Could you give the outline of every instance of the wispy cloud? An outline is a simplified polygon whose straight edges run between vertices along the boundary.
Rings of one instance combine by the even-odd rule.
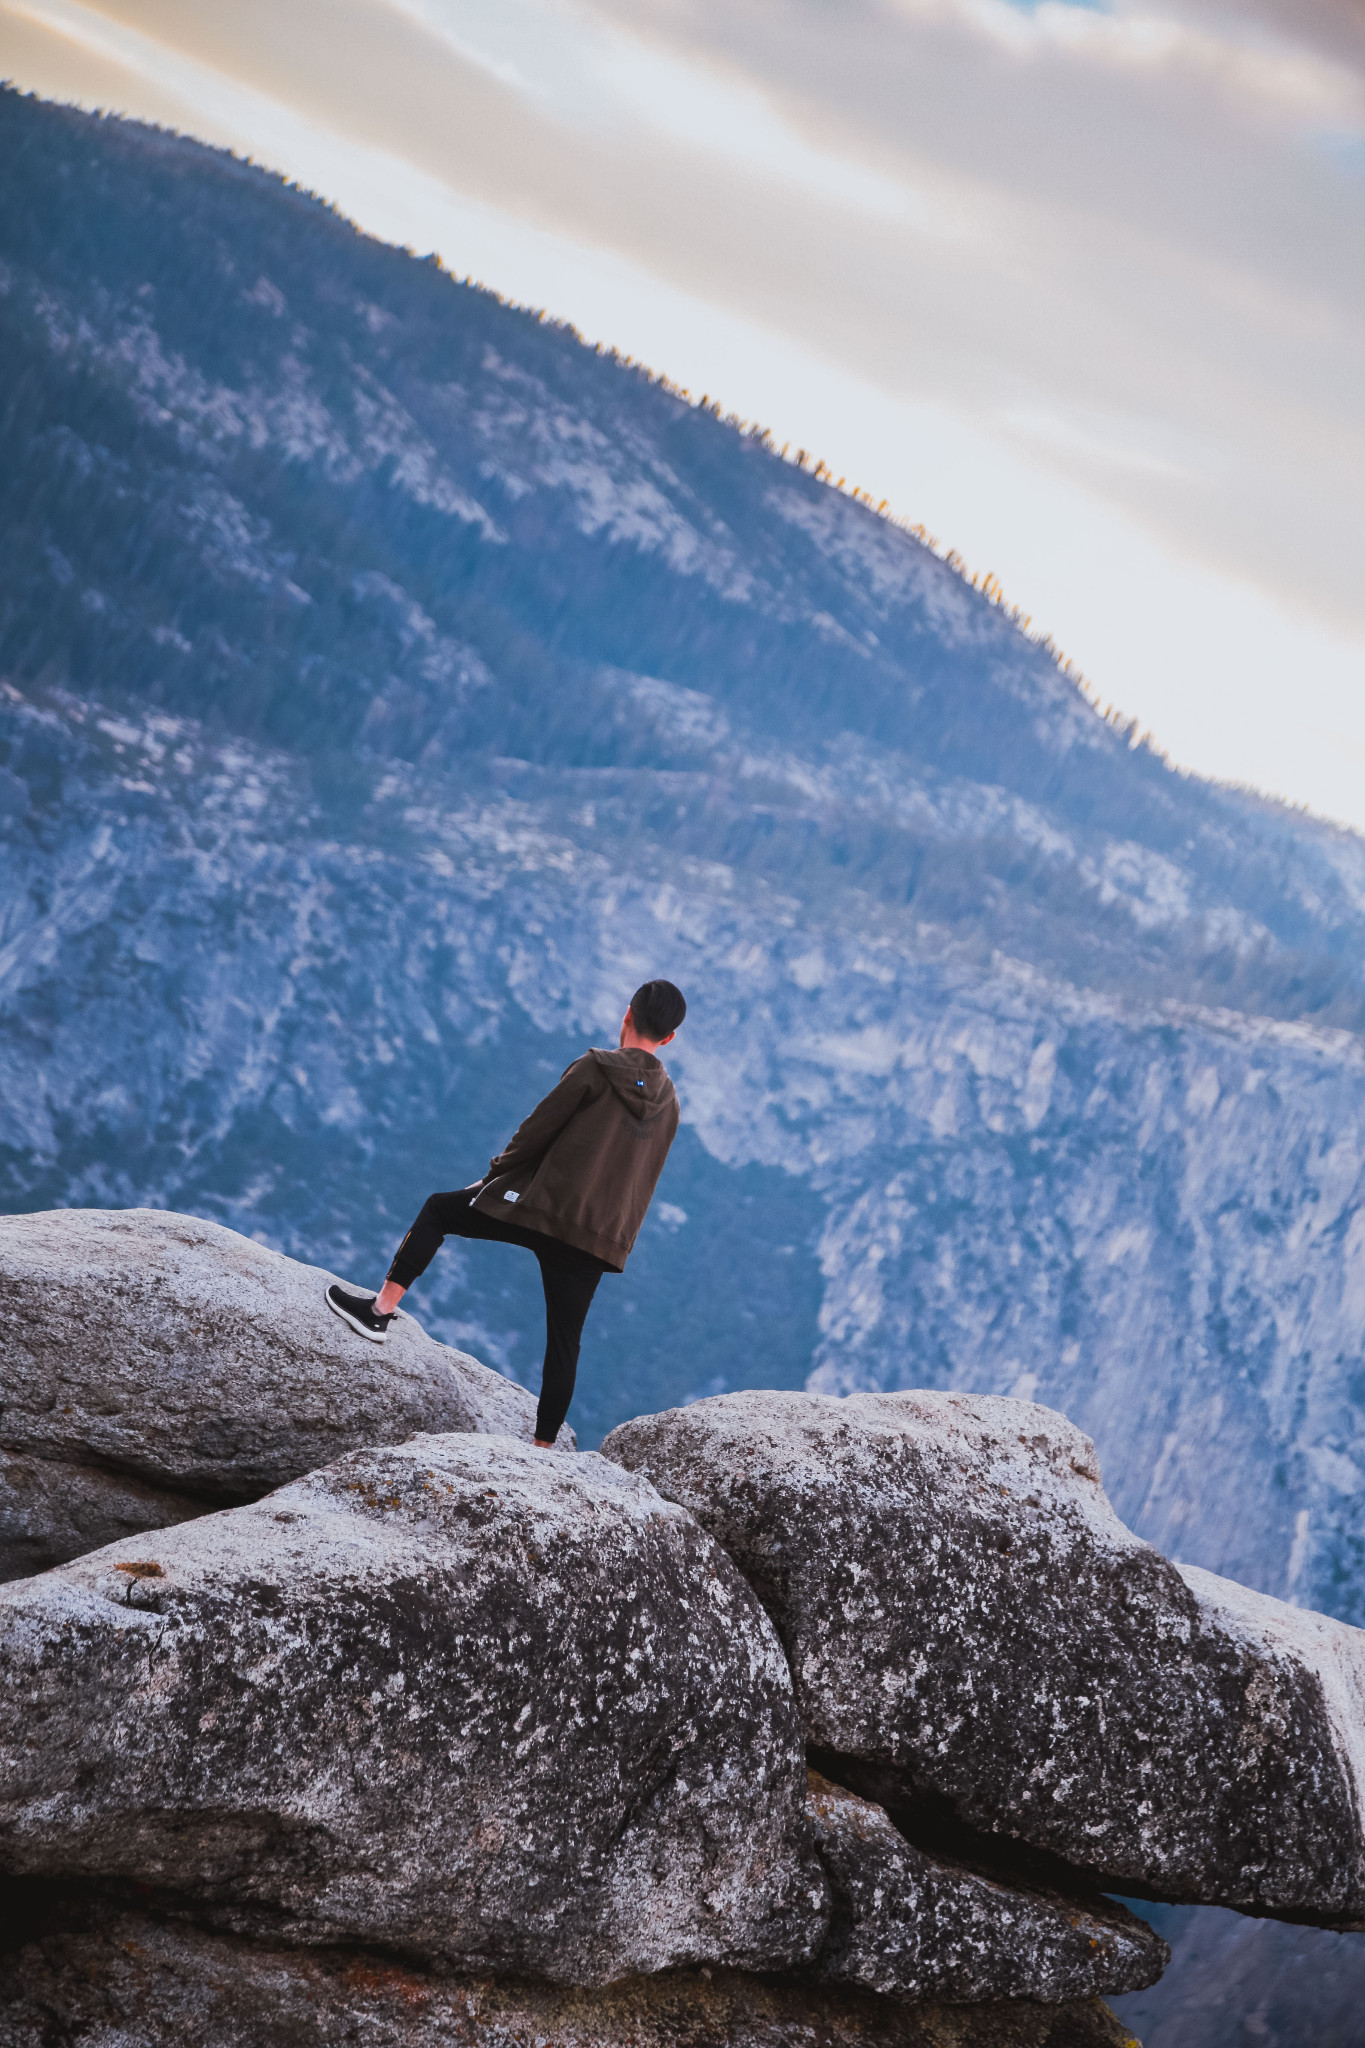
[[[783,120],[761,91],[705,64],[658,48],[606,21],[520,0],[471,5],[465,0],[391,0],[392,5],[463,59],[474,64],[579,135],[621,143],[633,128],[637,145],[661,138],[703,158],[712,157],[820,200],[886,218],[902,218],[908,210],[904,185],[845,157],[813,147],[794,126]]]

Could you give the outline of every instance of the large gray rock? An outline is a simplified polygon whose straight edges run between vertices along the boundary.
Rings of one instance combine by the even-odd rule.
[[[944,1800],[968,1829],[1020,1838],[1119,1888],[1350,1927],[1365,1917],[1365,1634],[1171,1564],[1121,1526],[1104,1495],[1092,1444],[1059,1415],[1023,1401],[926,1393],[846,1398],[753,1392],[725,1396],[621,1426],[602,1449],[690,1510],[729,1551],[771,1612],[788,1654],[808,1743],[838,1758],[839,1780],[905,1809],[894,1816],[914,1833],[915,1813]]]
[[[128,1529],[162,1527],[209,1506],[246,1501],[362,1445],[399,1441],[418,1431],[471,1431],[532,1438],[536,1403],[528,1393],[472,1359],[429,1338],[410,1317],[400,1316],[383,1347],[354,1336],[325,1306],[324,1287],[335,1276],[281,1256],[219,1225],[163,1211],[60,1210],[0,1219],[0,1578],[41,1569],[114,1539]],[[39,1463],[62,1468],[60,1476],[41,1473]]]
[[[167,1890],[241,1932],[268,1928],[299,1942],[368,1941],[461,1967],[588,1984],[688,1964],[726,1962],[759,1969],[808,1963],[825,1933],[828,1895],[802,1816],[806,1771],[787,1669],[770,1622],[728,1559],[694,1521],[616,1464],[458,1434],[353,1454],[253,1505],[215,1514],[0,1589],[0,1866],[22,1875],[138,1880]]]
[[[1143,1989],[1157,1981],[1170,1957],[1166,1943],[1126,1908],[1098,1897],[1088,1900],[1003,1885],[975,1871],[929,1856],[898,1832],[883,1809],[810,1772],[806,1812],[834,1894],[830,1930],[815,1967],[819,1978],[901,1998],[978,2003],[993,1999],[1027,1998],[1050,2003]]]
[[[539,2042],[566,2048],[830,2048],[1139,2048],[1129,2031],[1097,2000],[1050,2006],[1024,2001],[968,2007],[912,2005],[852,1992],[711,1969],[631,1978],[602,1989],[561,1987],[524,1980],[437,1976],[388,1956],[352,1950],[299,1952],[275,1943],[252,1943],[127,1908],[89,1902],[42,1911],[0,1962],[0,2039],[6,2048],[457,2048],[524,2048]],[[9,1939],[14,1940],[14,1914],[3,1900]]]

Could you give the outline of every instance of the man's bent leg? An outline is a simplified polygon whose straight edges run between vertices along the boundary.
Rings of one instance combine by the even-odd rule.
[[[430,1195],[400,1245],[391,1264],[385,1286],[385,1293],[391,1285],[402,1293],[427,1269],[447,1234],[468,1234],[459,1228],[466,1221],[473,1190],[463,1189]]]
[[[567,1255],[538,1253],[546,1305],[547,1341],[535,1432],[537,1444],[552,1445],[566,1417],[574,1390],[583,1326],[604,1267],[590,1256],[569,1251]]]
[[[424,1272],[447,1235],[535,1245],[532,1234],[484,1215],[472,1206],[482,1182],[462,1189],[430,1196],[398,1249],[383,1287],[375,1297],[353,1295],[334,1282],[326,1291],[327,1304],[359,1334],[378,1342],[385,1342],[394,1312],[409,1285]]]
[[[430,1195],[396,1253],[384,1285],[374,1304],[377,1312],[385,1315],[395,1309],[408,1287],[425,1271],[446,1236],[512,1243],[536,1249],[539,1235],[487,1216],[472,1205],[482,1183],[475,1183],[463,1189]]]

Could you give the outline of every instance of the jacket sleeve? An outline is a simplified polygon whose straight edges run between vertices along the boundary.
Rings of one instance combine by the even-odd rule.
[[[539,1160],[569,1121],[599,1090],[600,1072],[590,1055],[585,1055],[567,1068],[559,1083],[525,1118],[508,1143],[491,1161],[488,1178],[499,1176]]]

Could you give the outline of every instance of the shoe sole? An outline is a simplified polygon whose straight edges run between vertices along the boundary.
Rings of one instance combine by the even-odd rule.
[[[346,1309],[333,1300],[329,1291],[325,1296],[328,1307],[355,1332],[370,1341],[382,1344],[387,1341],[387,1331],[377,1332],[369,1329]]]

